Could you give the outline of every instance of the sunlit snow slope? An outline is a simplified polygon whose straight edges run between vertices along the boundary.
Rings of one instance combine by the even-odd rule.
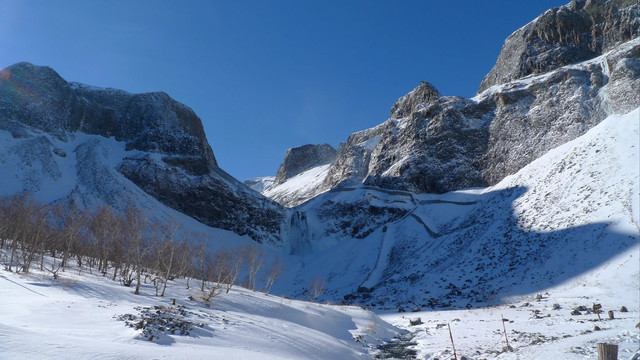
[[[31,275],[18,275],[0,269],[0,299],[0,359],[130,359],[367,359],[377,344],[396,335],[399,331],[372,313],[358,307],[312,304],[240,289],[234,289],[213,299],[211,308],[187,298],[201,296],[197,286],[186,289],[184,280],[172,281],[166,298],[153,296],[153,284],[143,285],[142,295],[133,295],[133,289],[122,286],[106,277],[88,274],[86,269],[70,268],[56,280],[34,269]],[[125,326],[125,318],[133,319],[126,314],[135,315],[134,322],[139,322],[143,307],[151,307],[153,313],[162,311],[178,321],[194,323],[187,335],[157,333],[152,342],[145,338],[142,331]],[[174,298],[178,301],[173,306],[170,298]]]

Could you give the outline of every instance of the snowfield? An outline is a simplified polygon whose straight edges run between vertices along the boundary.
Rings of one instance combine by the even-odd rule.
[[[0,359],[34,359],[53,358],[76,359],[160,359],[369,359],[377,344],[398,334],[399,330],[383,321],[373,313],[354,306],[336,306],[303,302],[246,290],[237,287],[214,298],[210,308],[199,302],[189,300],[189,296],[199,297],[199,290],[195,281],[191,282],[191,289],[187,290],[184,280],[173,282],[166,298],[156,297],[151,283],[143,286],[142,296],[133,295],[133,290],[101,276],[88,274],[84,270],[70,268],[56,280],[45,274],[35,271],[29,275],[19,275],[0,270],[0,345]],[[130,314],[136,316],[132,323],[140,322],[140,308],[149,307],[152,314],[159,312],[177,313],[177,319],[194,323],[188,335],[156,333],[152,342],[145,337],[142,330],[127,327],[124,318]],[[176,306],[172,305],[172,298],[176,298]]]

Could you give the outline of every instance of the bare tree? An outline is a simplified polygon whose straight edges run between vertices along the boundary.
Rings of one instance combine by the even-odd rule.
[[[61,223],[61,235],[63,256],[61,265],[63,272],[68,265],[68,261],[76,244],[80,237],[81,232],[86,224],[87,219],[77,207],[74,203],[70,207],[59,207],[55,210],[59,212],[58,219]]]
[[[240,248],[240,252],[241,256],[247,264],[249,278],[248,279],[248,288],[255,291],[256,287],[256,278],[258,273],[262,266],[264,257],[264,251],[254,244],[246,245]]]
[[[285,268],[280,257],[276,257],[272,265],[267,271],[267,277],[265,283],[265,293],[269,294],[273,285],[277,279],[284,270]]]
[[[197,275],[201,280],[201,291],[204,292],[205,282],[207,278],[207,268],[211,260],[210,258],[210,254],[207,250],[207,245],[208,239],[206,235],[202,233],[196,233],[192,235],[195,244],[195,264]]]
[[[157,258],[158,270],[161,272],[163,281],[162,292],[160,296],[164,296],[166,291],[167,283],[173,273],[176,269],[178,261],[178,251],[183,245],[183,241],[176,239],[176,235],[181,226],[177,223],[172,221],[167,224],[162,226],[158,249],[156,254]]]
[[[118,217],[110,206],[100,206],[93,214],[89,222],[89,228],[95,241],[96,252],[95,255],[98,261],[98,270],[104,275],[106,275],[108,268],[110,258],[113,258],[115,248],[114,244],[120,232],[120,222]]]
[[[307,291],[307,295],[310,301],[313,302],[322,294],[326,285],[326,280],[323,278],[318,278],[320,277],[316,278],[310,283],[310,287]]]
[[[138,295],[140,292],[141,280],[141,276],[144,270],[145,261],[150,249],[145,243],[144,234],[148,224],[148,220],[140,209],[133,207],[128,207],[125,211],[125,218],[124,225],[125,235],[124,237],[126,241],[125,246],[127,250],[127,265],[132,266],[130,269],[126,266],[124,270],[129,274],[129,269],[135,274],[136,286],[134,294]]]

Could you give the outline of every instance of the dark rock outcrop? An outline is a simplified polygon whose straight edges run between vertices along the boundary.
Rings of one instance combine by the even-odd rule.
[[[177,102],[163,92],[132,94],[121,90],[97,88],[75,83],[68,83],[51,68],[19,63],[0,71],[0,130],[10,131],[14,138],[28,138],[31,130],[48,133],[63,141],[77,132],[114,138],[126,144],[126,150],[135,150],[145,155],[123,159],[116,169],[140,188],[166,205],[193,217],[207,225],[233,231],[241,235],[247,234],[257,241],[281,245],[281,224],[285,222],[286,212],[280,205],[261,196],[227,174],[219,168],[211,148],[207,141],[201,121],[189,107]],[[99,176],[107,170],[79,169],[78,180],[83,182],[83,192],[75,197],[86,197],[88,189],[93,189],[103,197],[118,196],[118,190],[102,192],[101,188],[117,187],[115,180]],[[87,143],[78,147],[75,152],[79,162],[94,157],[99,145]],[[47,138],[41,138],[23,144],[41,144]],[[79,203],[92,204],[90,199],[79,199]],[[102,199],[108,203],[114,203],[113,199]],[[85,161],[86,165],[100,162]]]
[[[483,80],[479,89],[480,93],[493,85],[503,84],[533,74],[545,73],[565,65],[577,63],[600,55],[620,44],[640,36],[640,8],[636,0],[573,0],[568,5],[548,10],[530,23],[516,31],[506,39],[495,66]]]
[[[327,144],[320,145],[306,145],[289,149],[286,153],[283,163],[280,165],[275,178],[274,185],[278,185],[295,176],[305,171],[314,167],[330,163],[334,161],[336,156],[336,150],[331,146]]]

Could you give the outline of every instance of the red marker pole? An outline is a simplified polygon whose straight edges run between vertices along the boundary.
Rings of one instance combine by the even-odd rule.
[[[448,327],[452,344],[453,352],[454,356],[454,360],[457,360],[457,356],[456,354],[455,347],[451,330],[450,325],[448,322]]]
[[[509,343],[508,341],[506,329],[505,322],[503,315],[501,315],[503,326],[504,333],[507,346],[507,349],[510,349]]]

